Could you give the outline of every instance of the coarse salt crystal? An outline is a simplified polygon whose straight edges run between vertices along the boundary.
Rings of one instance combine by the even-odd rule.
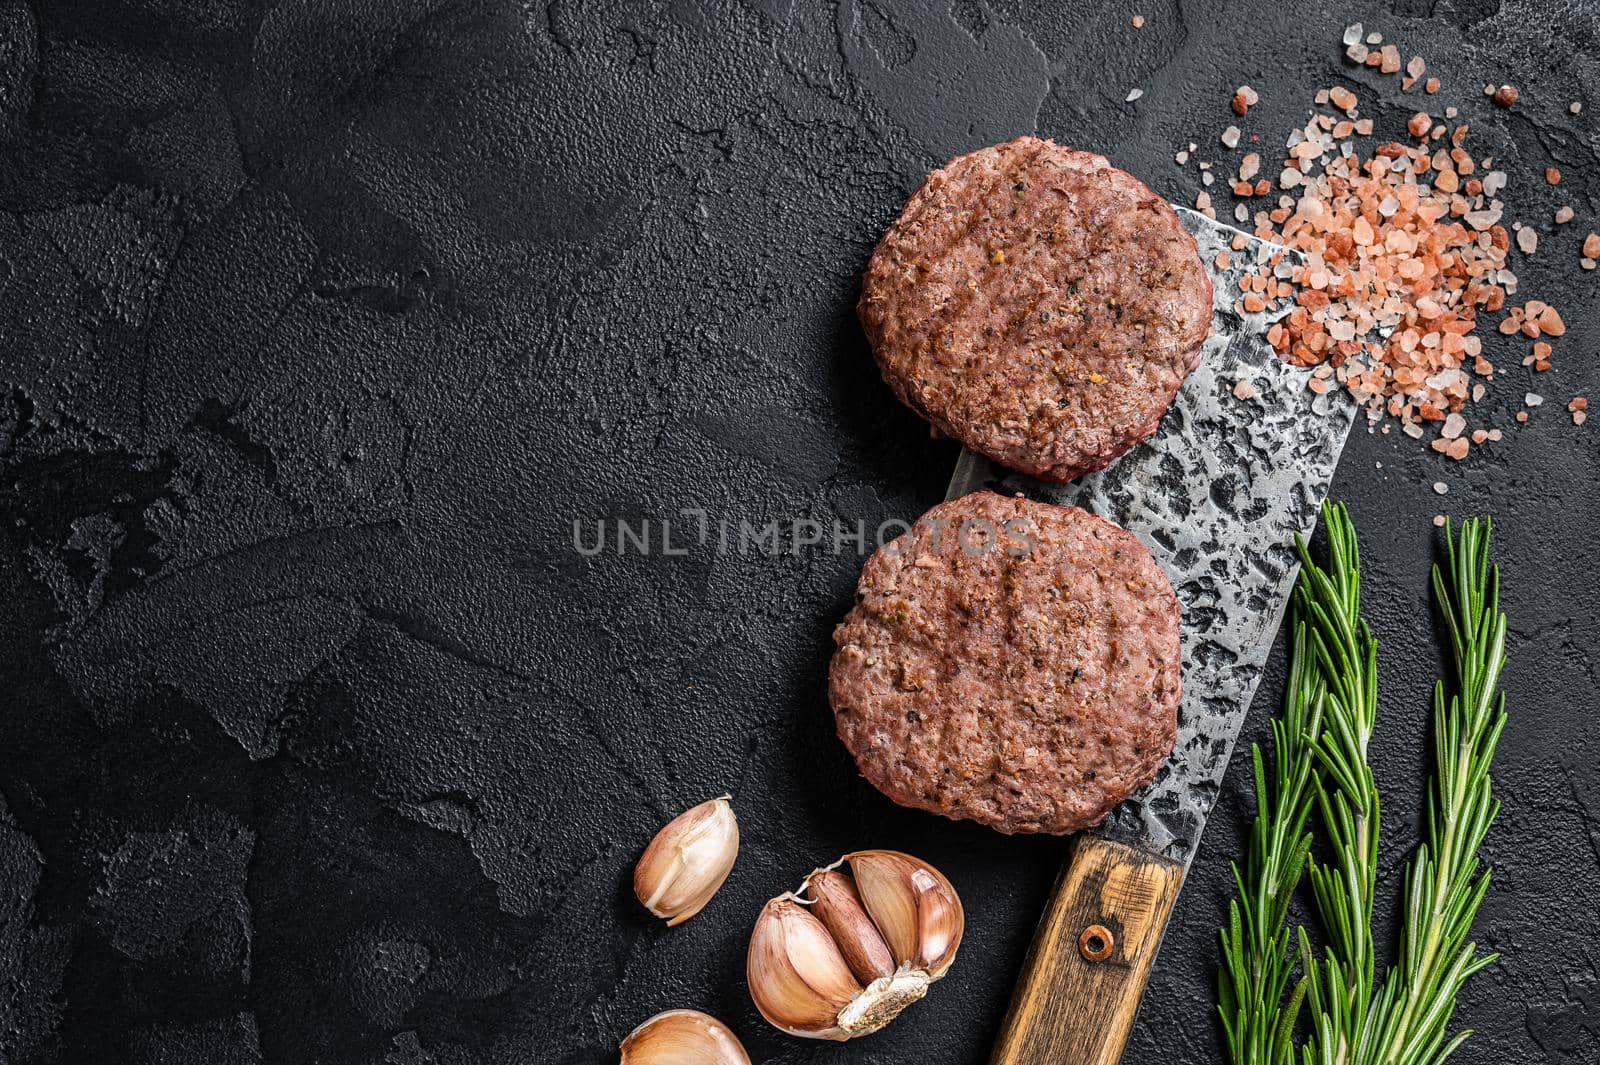
[[[1525,394],[1525,405],[1529,407],[1536,407],[1542,404],[1544,400],[1542,396],[1536,393],[1530,392]]]
[[[1364,26],[1360,23],[1355,23],[1345,28],[1342,38],[1342,43],[1347,46],[1357,43],[1362,39],[1364,32]]]
[[[1229,125],[1222,133],[1220,137],[1221,143],[1228,148],[1235,148],[1239,142],[1241,134],[1238,127]]]
[[[1142,88],[1135,88],[1130,90],[1126,97],[1125,102],[1133,102],[1141,98],[1143,94]]]
[[[1448,485],[1440,481],[1433,482],[1432,488],[1435,493],[1439,495],[1447,494],[1448,490]]]
[[[1235,384],[1232,390],[1234,397],[1241,401],[1247,401],[1253,398],[1256,394],[1256,390],[1252,382],[1247,379],[1240,379]]]
[[[1528,226],[1523,226],[1517,232],[1517,245],[1524,255],[1533,255],[1537,249],[1538,237],[1537,232]]]

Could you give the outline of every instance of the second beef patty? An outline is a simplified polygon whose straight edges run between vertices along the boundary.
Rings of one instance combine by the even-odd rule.
[[[896,802],[951,817],[974,820],[1008,833],[1065,833],[1095,825],[1129,794],[1150,780],[1173,748],[1181,683],[1180,608],[1170,583],[1147,549],[1125,529],[1085,511],[982,492],[936,506],[900,538],[871,556],[861,575],[854,608],[836,629],[829,690],[839,734],[867,780]]]

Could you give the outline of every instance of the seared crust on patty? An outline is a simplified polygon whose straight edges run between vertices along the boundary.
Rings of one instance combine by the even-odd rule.
[[[1097,824],[1120,802],[1151,779],[1173,748],[1181,683],[1180,609],[1174,590],[1148,550],[1127,530],[1083,510],[980,492],[934,507],[904,536],[874,553],[862,570],[854,607],[835,631],[829,690],[839,735],[869,782],[898,803],[955,818],[974,820],[1007,833],[1067,833]]]
[[[926,178],[876,247],[865,276],[857,311],[881,370],[895,394],[941,431],[1004,466],[1057,483],[1101,468],[1154,431],[1188,373],[1196,366],[1212,320],[1212,287],[1194,241],[1170,206],[1137,179],[1097,156],[1030,136],[959,157]]]

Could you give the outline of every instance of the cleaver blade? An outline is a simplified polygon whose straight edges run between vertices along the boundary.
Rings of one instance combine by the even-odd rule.
[[[950,499],[984,487],[1083,508],[1115,521],[1139,537],[1168,574],[1182,606],[1183,685],[1175,749],[1152,783],[1119,806],[1098,828],[1080,835],[1038,930],[992,1060],[1006,1065],[1055,1060],[1112,1064],[1120,1057],[1173,903],[1199,842],[1297,577],[1293,536],[1312,532],[1358,408],[1340,387],[1319,396],[1308,388],[1309,371],[1283,363],[1264,338],[1273,317],[1236,313],[1241,279],[1282,248],[1185,208],[1175,208],[1197,242],[1214,287],[1214,332],[1156,433],[1102,471],[1065,485],[1051,485],[1002,470],[970,451],[962,451],[947,494]],[[1251,385],[1251,399],[1235,398],[1238,383]],[[1230,265],[1216,267],[1224,250]]]

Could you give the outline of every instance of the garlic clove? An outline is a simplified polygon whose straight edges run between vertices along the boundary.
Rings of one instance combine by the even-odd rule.
[[[808,879],[805,891],[813,901],[810,910],[827,929],[854,975],[863,983],[892,975],[897,967],[895,958],[865,909],[851,876],[836,870],[819,870]]]
[[[920,1000],[951,965],[962,935],[964,917],[960,902],[948,880],[925,863],[895,851],[864,851],[851,854],[809,876],[798,893],[787,893],[770,901],[759,916],[748,951],[747,972],[751,994],[763,1016],[778,1028],[801,1037],[844,1040],[879,1030],[913,1002]]]
[[[640,1025],[621,1042],[621,1065],[751,1065],[750,1059],[739,1040],[728,1027],[709,1015],[694,1010],[678,1009],[657,1014]]]
[[[930,865],[900,852],[877,850],[851,853],[845,857],[866,910],[900,965],[923,970],[932,981],[942,977],[953,961],[964,931],[964,912],[958,895],[945,877]]]
[[[824,924],[787,894],[769,901],[758,917],[747,956],[747,978],[753,1000],[763,1016],[777,1028],[798,1036],[842,1040],[851,1036],[839,1026],[840,1016],[862,990]]]
[[[676,926],[698,913],[709,901],[729,875],[738,851],[739,839],[738,825],[727,796],[702,803],[677,816],[659,831],[637,863],[633,879],[635,894],[652,915],[666,919],[669,927]]]

